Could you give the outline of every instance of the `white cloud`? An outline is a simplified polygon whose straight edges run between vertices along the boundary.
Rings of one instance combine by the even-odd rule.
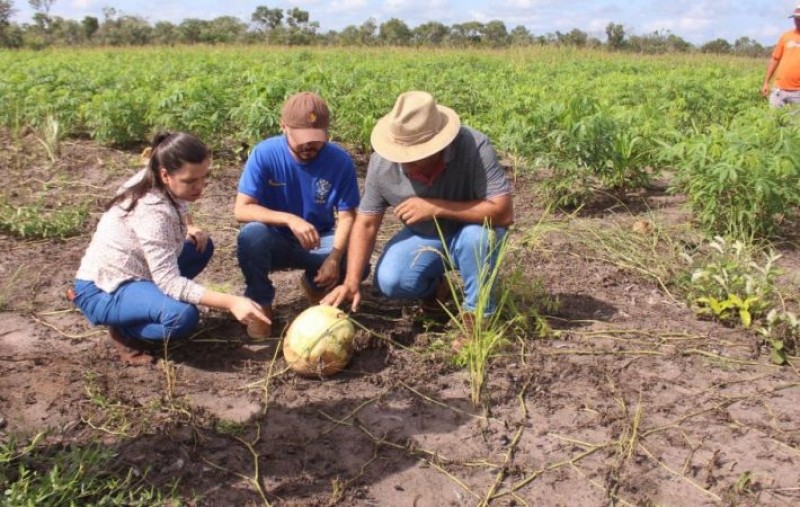
[[[330,3],[328,10],[331,12],[343,12],[356,10],[365,8],[369,4],[368,0],[336,0]]]
[[[71,5],[73,8],[78,9],[87,9],[93,6],[96,2],[93,0],[72,0]]]

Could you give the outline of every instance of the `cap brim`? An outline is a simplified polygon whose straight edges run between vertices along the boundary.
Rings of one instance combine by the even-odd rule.
[[[289,128],[291,137],[293,142],[298,145],[306,144],[312,142],[327,142],[329,138],[326,130],[322,129],[311,129]]]
[[[426,142],[414,145],[403,145],[395,143],[391,137],[390,133],[391,114],[387,115],[378,120],[371,134],[371,143],[374,151],[387,160],[397,163],[406,163],[421,160],[437,153],[445,148],[456,138],[461,126],[459,117],[455,111],[444,106],[436,105],[437,109],[446,116],[447,122],[441,131]]]

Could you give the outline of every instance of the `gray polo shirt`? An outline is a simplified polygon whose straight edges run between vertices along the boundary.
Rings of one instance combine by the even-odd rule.
[[[497,155],[487,136],[469,127],[462,126],[455,139],[445,150],[446,168],[431,185],[411,179],[403,171],[401,164],[388,161],[376,153],[372,155],[367,171],[364,193],[358,211],[363,214],[379,214],[411,197],[431,198],[455,201],[483,200],[510,193],[511,186],[498,160]],[[427,221],[407,226],[415,233],[424,236],[438,236],[434,221]],[[462,224],[446,220],[437,220],[445,234],[451,233]]]

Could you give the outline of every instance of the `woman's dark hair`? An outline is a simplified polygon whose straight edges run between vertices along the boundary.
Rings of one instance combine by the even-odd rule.
[[[185,163],[200,164],[209,157],[210,153],[205,144],[192,134],[180,132],[175,133],[163,132],[154,136],[150,147],[146,151],[150,156],[148,166],[143,179],[131,186],[126,188],[106,204],[106,210],[130,198],[130,202],[124,211],[130,211],[134,209],[140,198],[152,189],[157,189],[165,193],[172,200],[160,176],[160,169],[164,168],[171,175],[178,171]]]

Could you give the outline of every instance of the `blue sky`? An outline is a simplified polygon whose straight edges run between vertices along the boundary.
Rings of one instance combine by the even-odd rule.
[[[380,23],[394,17],[401,19],[411,27],[433,20],[449,25],[474,20],[484,22],[496,19],[503,20],[509,30],[518,25],[524,25],[536,35],[578,28],[605,41],[604,28],[611,21],[624,25],[628,34],[647,34],[657,30],[667,30],[697,45],[720,37],[732,42],[740,36],[747,36],[766,45],[773,45],[780,33],[793,27],[792,21],[786,18],[797,4],[797,0],[563,0],[310,0],[304,2],[275,0],[265,2],[230,0],[224,2],[200,0],[55,0],[50,14],[76,19],[91,15],[102,19],[102,7],[113,7],[124,14],[141,16],[152,22],[163,20],[177,22],[190,17],[208,19],[223,15],[231,15],[247,22],[258,5],[285,9],[299,7],[309,12],[312,20],[320,23],[322,31],[339,30],[349,25],[359,25],[372,16]],[[27,1],[13,0],[16,12],[12,20],[21,23],[30,22],[32,12]]]

